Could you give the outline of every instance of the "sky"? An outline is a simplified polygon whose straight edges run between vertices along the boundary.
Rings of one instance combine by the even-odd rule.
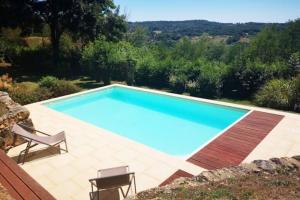
[[[300,18],[300,0],[114,0],[115,4],[120,6],[122,13],[127,15],[128,21],[146,21],[169,20],[173,21],[178,20],[184,20],[201,19],[220,22],[231,22],[235,23],[242,22],[285,22],[299,18]]]

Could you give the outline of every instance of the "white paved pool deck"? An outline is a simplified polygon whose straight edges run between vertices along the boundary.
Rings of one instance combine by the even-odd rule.
[[[114,167],[124,165],[129,165],[131,170],[136,172],[137,189],[140,191],[157,186],[179,169],[181,169],[194,175],[198,174],[205,169],[199,167],[186,161],[185,158],[174,157],[128,139],[95,126],[50,109],[38,103],[25,106],[29,109],[35,128],[54,134],[62,130],[66,132],[67,140],[69,149],[69,153],[56,154],[51,156],[34,159],[21,166],[37,181],[55,197],[58,199],[72,199],[80,200],[89,199],[90,185],[88,179],[97,177],[97,170],[105,168]],[[256,159],[268,159],[272,157],[276,157],[300,155],[300,115],[296,114],[254,107],[245,106],[190,97],[185,97],[189,99],[196,99],[208,102],[248,109],[283,115],[285,116],[283,119],[271,132],[250,154],[243,162],[250,162]],[[13,156],[17,155],[24,146],[20,146],[10,151],[8,155]]]

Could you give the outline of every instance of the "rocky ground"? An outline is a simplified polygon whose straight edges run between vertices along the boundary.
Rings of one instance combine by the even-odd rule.
[[[177,199],[198,199],[196,200],[205,199],[209,200],[212,199],[233,199],[231,200],[238,199],[244,200],[251,199],[278,199],[289,200],[300,199],[300,156],[296,156],[292,158],[275,158],[267,161],[261,160],[255,161],[250,164],[217,170],[204,172],[193,178],[182,178],[175,180],[172,184],[162,187],[152,189],[140,193],[135,196],[130,198],[132,200],[148,200],[153,199],[157,200],[162,199],[170,200]]]

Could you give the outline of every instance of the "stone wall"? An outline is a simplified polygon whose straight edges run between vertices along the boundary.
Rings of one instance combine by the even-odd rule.
[[[30,127],[33,127],[33,123],[29,117],[30,114],[28,110],[24,107],[19,104],[14,102],[9,96],[6,92],[4,92],[0,91],[0,104],[1,108],[0,119],[0,149],[6,150],[9,146],[13,145],[14,138],[13,135],[10,130],[11,128],[14,124],[22,121],[26,125]],[[24,142],[24,140],[18,137],[17,136],[15,146]]]

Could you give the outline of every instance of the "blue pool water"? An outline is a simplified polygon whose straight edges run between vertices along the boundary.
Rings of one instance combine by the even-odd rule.
[[[166,153],[177,156],[186,156],[202,146],[227,127],[236,121],[249,111],[246,110],[228,107],[164,95],[116,86],[113,87],[49,103],[46,104],[47,107],[108,130],[115,133],[151,147]]]

